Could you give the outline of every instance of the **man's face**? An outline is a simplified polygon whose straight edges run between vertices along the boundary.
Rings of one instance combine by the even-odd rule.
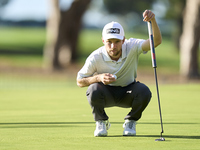
[[[124,40],[116,39],[110,39],[104,40],[102,39],[103,42],[105,46],[107,52],[113,61],[114,60],[118,60],[120,57],[122,53],[122,45],[124,42]]]

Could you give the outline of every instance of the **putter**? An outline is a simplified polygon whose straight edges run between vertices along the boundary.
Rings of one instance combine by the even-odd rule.
[[[152,65],[154,69],[154,70],[156,85],[157,92],[158,102],[160,116],[161,128],[161,137],[159,139],[155,139],[155,141],[165,141],[165,140],[162,136],[163,132],[164,134],[162,119],[161,109],[160,100],[158,86],[157,76],[156,67],[157,69],[156,60],[155,51],[154,42],[152,28],[151,20],[150,22],[147,22],[148,26],[149,38],[150,42],[151,54],[152,61]]]

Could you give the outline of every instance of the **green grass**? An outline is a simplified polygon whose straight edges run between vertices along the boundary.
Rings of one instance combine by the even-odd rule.
[[[41,67],[43,62],[43,56],[42,58],[43,49],[45,41],[46,33],[45,28],[31,28],[9,27],[0,27],[0,50],[22,52],[29,52],[34,53],[39,55],[20,55],[0,54],[0,64],[4,64],[7,66],[12,65],[10,66],[25,67]],[[173,73],[174,74],[179,74],[179,62],[180,60],[178,51],[172,39],[167,38],[163,36],[163,41],[161,45],[156,48],[156,53],[157,65],[159,69],[162,73],[169,74]],[[78,45],[79,60],[77,61],[82,65],[85,61],[86,57],[93,51],[99,47],[103,45],[101,38],[101,30],[82,30],[80,34]],[[145,55],[141,55],[139,59],[139,66],[142,70],[146,70],[151,69],[151,57],[150,52]],[[126,31],[126,38],[130,38],[130,37],[146,39],[148,38],[148,34],[140,34]],[[199,61],[200,59],[200,52],[199,55]],[[200,60],[199,62],[199,68],[200,66]]]
[[[6,150],[21,149],[35,150],[56,149],[54,150],[73,149],[89,150],[92,149],[112,149],[116,150],[127,149],[133,149],[142,150],[147,149],[155,150],[159,149],[174,150],[197,150],[200,146],[199,141],[200,137],[199,96],[200,87],[199,84],[170,84],[172,85],[163,84],[159,85],[163,118],[165,142],[155,142],[154,140],[160,136],[160,124],[155,85],[147,82],[153,94],[152,100],[137,125],[137,137],[122,137],[123,130],[122,125],[124,121],[123,119],[130,109],[114,108],[105,109],[110,118],[111,126],[108,132],[108,137],[93,137],[95,126],[91,112],[91,109],[87,101],[85,94],[86,88],[78,88],[75,83],[75,79],[56,78],[49,73],[48,77],[36,74],[27,73],[23,75],[22,73],[8,72],[6,73],[0,72],[0,150]],[[42,67],[42,51],[45,40],[45,28],[4,28],[0,27],[0,49],[6,50],[23,51],[35,51],[40,55],[18,55],[0,54],[0,65],[4,66],[31,67]],[[156,50],[156,54],[158,70],[158,74],[169,74],[178,73],[179,67],[179,55],[171,39],[163,38],[163,42]],[[80,64],[82,65],[89,54],[100,46],[102,46],[101,37],[101,31],[95,30],[83,30],[79,40]],[[140,56],[138,70],[149,70],[152,72],[150,53]],[[133,37],[147,39],[148,35],[132,33],[126,33],[126,38]]]
[[[39,55],[20,55],[0,54],[0,64],[5,66],[26,67],[41,67],[43,64],[43,59],[42,54],[45,41],[46,33],[45,28],[30,28],[4,27],[0,27],[0,34],[1,32],[0,41],[0,50],[22,52],[29,52],[34,53]],[[179,74],[179,54],[172,40],[168,38],[163,37],[163,41],[161,45],[156,48],[156,53],[157,65],[159,69],[162,73],[169,74],[173,73],[174,74]],[[78,62],[81,66],[85,61],[86,57],[93,51],[99,47],[103,45],[101,38],[101,30],[82,30],[80,34],[78,48],[79,58]],[[143,70],[151,70],[151,57],[150,52],[145,55],[141,55],[139,59],[139,68]],[[131,37],[147,39],[149,34],[140,34],[126,31],[126,39]],[[200,52],[199,54],[199,60],[200,58]],[[199,64],[200,67],[200,61]]]
[[[42,150],[46,149],[50,150],[77,149],[75,150],[110,149],[116,150],[127,149],[133,149],[142,150],[146,149],[161,150],[159,149],[168,150],[195,150],[199,149],[200,145],[199,141],[200,137],[200,123],[199,94],[200,88],[199,84],[174,84],[170,85],[164,84],[159,85],[160,90],[161,104],[163,117],[165,142],[155,142],[154,140],[160,136],[160,124],[158,107],[155,86],[154,84],[147,84],[150,88],[153,94],[152,100],[146,110],[144,111],[143,116],[137,125],[137,136],[133,137],[122,137],[123,127],[122,129],[123,119],[130,109],[117,108],[117,107],[105,109],[110,118],[111,127],[108,131],[108,137],[93,137],[95,126],[91,112],[91,109],[87,101],[85,94],[86,88],[78,88],[75,83],[75,79],[70,81],[42,80],[38,79],[36,80],[21,78],[11,78],[0,82],[0,130],[0,150],[24,149],[33,150]]]
[[[29,68],[34,67],[42,67],[43,63],[43,57],[39,55],[17,55],[3,54],[5,55],[0,55],[0,64],[3,65],[10,67],[14,66],[15,67],[25,67]]]
[[[12,50],[13,51],[30,52],[28,51],[35,52],[41,54],[42,54],[42,50],[44,45],[46,35],[45,28],[31,28],[13,27],[0,27],[0,35],[1,33],[0,40],[0,49],[6,50],[8,51]]]

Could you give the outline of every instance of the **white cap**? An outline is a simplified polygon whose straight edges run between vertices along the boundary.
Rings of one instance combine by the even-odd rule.
[[[110,39],[118,39],[123,40],[124,38],[124,30],[122,26],[117,22],[111,22],[107,24],[106,24],[103,29],[102,34],[103,39],[105,40]]]

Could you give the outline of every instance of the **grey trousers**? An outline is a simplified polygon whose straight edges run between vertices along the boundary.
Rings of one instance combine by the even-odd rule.
[[[103,83],[95,83],[90,85],[86,93],[87,98],[90,105],[92,109],[93,116],[95,121],[102,120],[108,120],[109,118],[106,113],[104,108],[116,106],[124,108],[132,108],[131,110],[124,119],[134,120],[136,121],[140,119],[142,115],[142,113],[150,101],[151,97],[151,92],[147,86],[139,82],[133,82],[133,83],[125,87],[115,86],[104,85]]]

